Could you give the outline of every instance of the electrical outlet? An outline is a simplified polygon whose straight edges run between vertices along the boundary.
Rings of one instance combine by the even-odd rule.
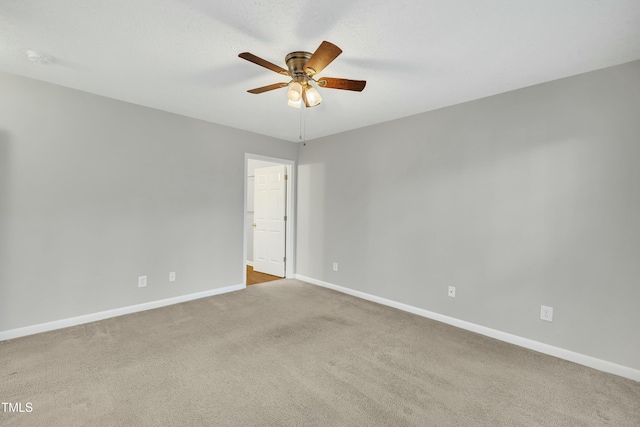
[[[335,262],[333,264],[333,271],[338,271],[338,264],[339,263]]]
[[[170,272],[169,275],[169,281],[172,282],[176,281],[176,273],[174,272]]]
[[[542,305],[541,308],[540,315],[540,319],[545,321],[552,322],[553,320],[553,307],[550,307]]]
[[[455,298],[456,294],[456,288],[453,286],[449,286],[448,289],[448,296],[451,297]]]
[[[146,287],[147,285],[147,276],[139,276],[138,279],[138,287]]]

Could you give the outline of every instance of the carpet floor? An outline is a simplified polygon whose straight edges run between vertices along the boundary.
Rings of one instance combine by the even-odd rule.
[[[640,383],[598,371],[374,303],[295,280],[277,280],[235,292],[51,332],[0,342],[0,402],[30,404],[31,412],[5,412],[0,405],[0,426],[456,426],[640,426]]]

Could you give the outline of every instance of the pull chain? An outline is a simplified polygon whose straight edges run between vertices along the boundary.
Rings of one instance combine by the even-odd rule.
[[[299,140],[302,140],[303,138],[302,132],[303,120],[303,111],[302,111],[304,107],[302,106],[300,107],[299,124]]]
[[[306,146],[306,121],[304,115],[304,111],[306,107],[303,103],[300,108],[300,122],[299,126],[300,130],[299,135],[299,140],[301,140],[302,141],[304,146]]]

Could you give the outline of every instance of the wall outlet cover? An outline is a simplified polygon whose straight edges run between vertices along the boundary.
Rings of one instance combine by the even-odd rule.
[[[456,288],[453,286],[449,286],[448,289],[448,296],[451,297],[455,298],[456,294]]]
[[[139,276],[138,279],[138,287],[146,287],[147,285],[147,276]]]
[[[339,263],[335,262],[333,264],[333,271],[338,271],[338,264]]]
[[[172,282],[176,280],[176,273],[174,272],[170,272],[169,275],[169,281]]]
[[[553,320],[553,307],[546,306],[542,305],[541,308],[540,315],[540,319],[545,321],[552,322]]]

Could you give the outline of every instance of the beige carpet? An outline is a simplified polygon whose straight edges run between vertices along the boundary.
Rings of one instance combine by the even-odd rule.
[[[32,403],[32,412],[8,413],[0,411],[0,426],[287,426],[527,426],[588,425],[639,426],[640,420],[640,383],[610,375],[363,300],[291,279],[252,286],[245,290],[43,334],[0,342],[0,402]]]

